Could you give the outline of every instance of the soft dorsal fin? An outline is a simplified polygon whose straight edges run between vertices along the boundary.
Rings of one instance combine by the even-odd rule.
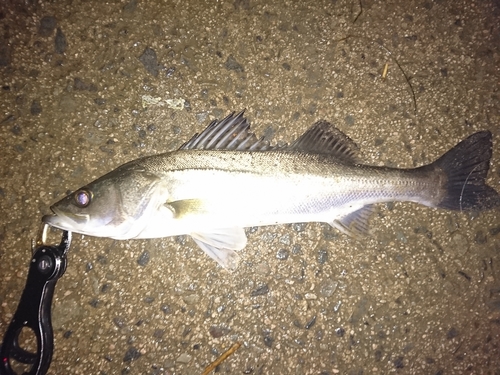
[[[270,146],[268,141],[263,138],[257,139],[254,133],[250,132],[250,126],[247,120],[243,115],[245,111],[242,111],[235,115],[234,112],[229,115],[221,121],[216,120],[211,122],[205,130],[200,133],[195,134],[191,139],[180,147],[180,149],[201,149],[212,150],[216,149],[246,151],[262,151],[276,149],[276,147]]]
[[[323,120],[315,123],[300,137],[292,144],[287,148],[291,150],[298,150],[311,153],[329,154],[347,163],[357,163],[358,146],[352,140],[341,131],[328,122]]]

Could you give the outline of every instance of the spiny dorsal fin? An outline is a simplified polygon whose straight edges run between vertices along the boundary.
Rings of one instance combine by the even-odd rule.
[[[180,147],[180,149],[200,149],[211,150],[218,149],[244,151],[262,151],[276,149],[276,147],[270,146],[268,141],[263,138],[257,139],[254,133],[249,132],[250,126],[247,120],[243,115],[244,110],[237,114],[232,113],[221,121],[212,121],[205,130],[200,133],[195,134],[191,139]]]
[[[352,163],[357,163],[358,146],[347,136],[343,132],[336,128],[329,122],[323,120],[317,122],[292,144],[287,148],[290,150],[296,150],[313,153],[329,154],[345,162]]]

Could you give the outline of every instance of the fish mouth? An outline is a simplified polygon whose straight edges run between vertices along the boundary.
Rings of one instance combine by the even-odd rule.
[[[53,226],[53,224],[57,218],[57,215],[55,214],[47,214],[42,217],[42,222],[49,225]]]
[[[42,218],[42,222],[45,224],[47,224],[54,227],[59,228],[58,223],[58,222],[60,219],[60,217],[59,217],[56,209],[52,206],[51,205],[50,209],[52,212],[52,214],[48,214],[43,216]]]
[[[75,214],[68,213],[64,213],[52,206],[50,208],[53,213],[52,214],[44,215],[42,218],[42,222],[56,228],[69,231],[73,230],[79,226],[85,225],[89,219],[89,215]]]

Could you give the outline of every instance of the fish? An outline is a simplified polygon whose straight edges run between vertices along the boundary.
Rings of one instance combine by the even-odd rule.
[[[498,207],[500,203],[499,193],[486,183],[493,148],[491,131],[485,130],[472,134],[431,164],[409,169],[401,169],[363,164],[359,158],[359,150],[354,141],[326,120],[317,121],[301,136],[290,144],[272,145],[252,132],[243,111],[211,122],[205,130],[196,134],[177,150],[140,158],[124,164],[73,192],[51,206],[52,214],[43,216],[42,221],[53,227],[90,236],[107,237],[119,240],[156,238],[189,234],[202,250],[224,268],[231,270],[238,268],[239,252],[248,244],[244,228],[291,223],[324,222],[353,237],[359,238],[369,234],[369,219],[377,203],[401,201],[418,203],[433,208],[463,211],[481,211]]]

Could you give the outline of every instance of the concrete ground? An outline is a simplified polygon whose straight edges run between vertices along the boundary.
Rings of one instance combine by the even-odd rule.
[[[30,256],[30,244],[49,205],[80,186],[127,161],[143,156],[175,149],[214,119],[244,108],[255,132],[275,142],[291,142],[318,119],[330,120],[359,144],[365,163],[405,168],[429,163],[474,131],[489,129],[495,137],[489,184],[500,191],[500,4],[497,0],[335,1],[274,1],[246,0],[224,1],[2,1],[0,8],[0,336],[6,331],[24,287]],[[66,273],[57,285],[53,305],[55,351],[49,374],[198,374],[236,342],[243,344],[215,370],[222,374],[500,374],[500,211],[466,214],[400,203],[383,205],[372,221],[373,236],[354,241],[324,224],[300,224],[248,229],[249,242],[237,271],[229,274],[203,254],[189,237],[122,241],[74,235]]]

